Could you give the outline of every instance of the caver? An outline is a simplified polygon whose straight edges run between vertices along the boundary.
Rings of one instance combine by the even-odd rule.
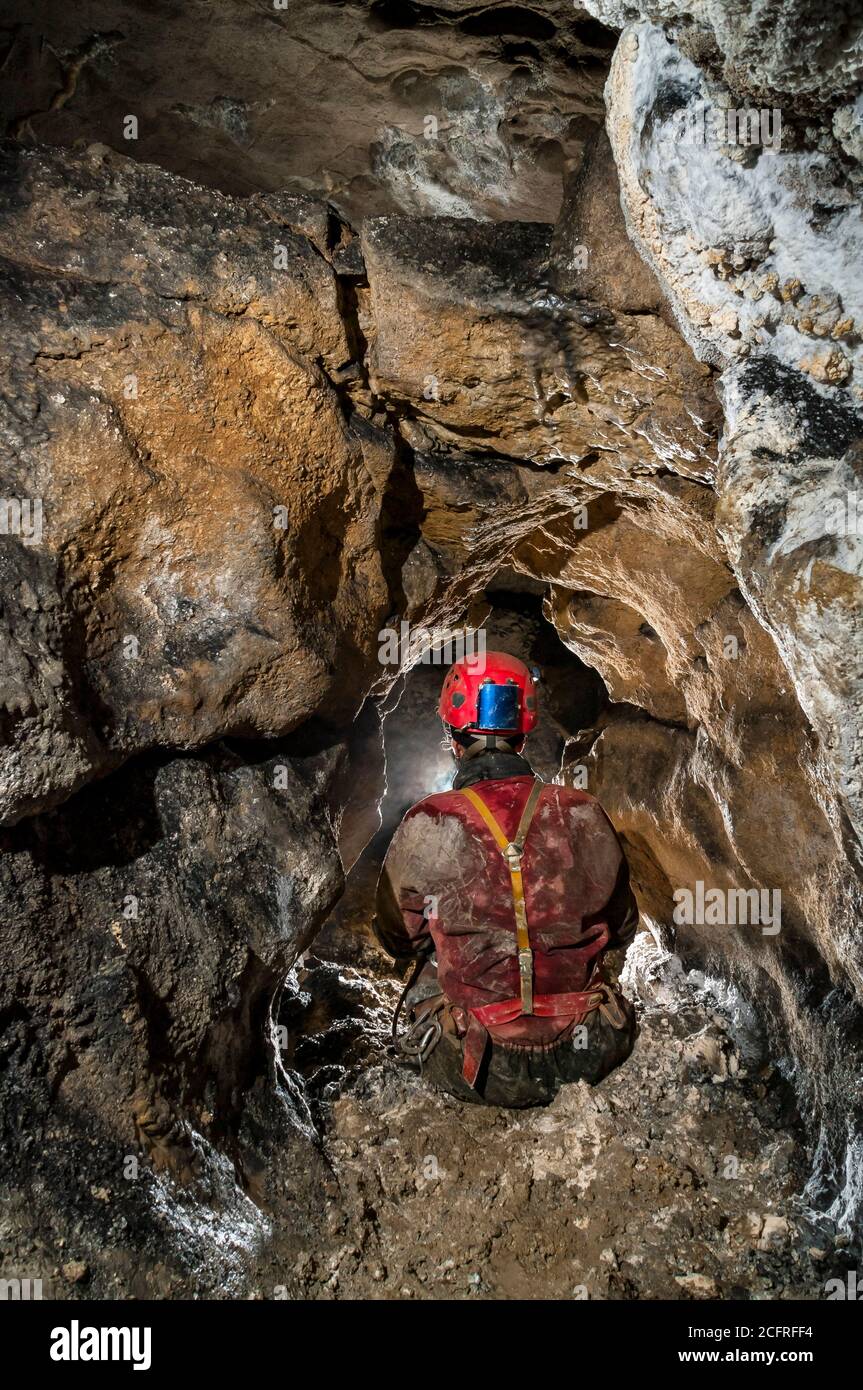
[[[603,956],[631,940],[639,919],[625,857],[614,829],[598,802],[584,791],[541,782],[523,755],[524,742],[539,717],[536,675],[521,661],[504,653],[487,653],[455,664],[445,677],[439,709],[456,762],[452,790],[427,797],[407,812],[391,843],[378,886],[375,932],[383,947],[397,959],[416,958],[417,966],[402,1001],[407,1027],[397,1038],[403,1053],[420,1064],[428,1080],[465,1100],[514,1107],[548,1103],[562,1083],[582,1079],[595,1083],[630,1054],[636,1032],[632,1007],[602,973]]]

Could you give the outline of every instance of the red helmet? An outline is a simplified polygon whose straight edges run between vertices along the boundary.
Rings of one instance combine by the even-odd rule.
[[[439,712],[443,721],[455,730],[504,735],[526,735],[536,726],[537,717],[536,671],[529,668],[520,660],[502,652],[484,652],[455,663],[449,671],[444,682],[439,703]]]

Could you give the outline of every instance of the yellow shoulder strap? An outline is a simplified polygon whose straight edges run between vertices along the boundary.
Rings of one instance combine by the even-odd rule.
[[[491,832],[500,850],[505,851],[509,843],[508,839],[491,810],[481,797],[471,788],[466,788],[461,792],[470,802],[478,812]]]
[[[536,778],[526,803],[514,839],[510,842],[489,807],[473,788],[463,788],[462,792],[479,814],[492,834],[510,872],[519,964],[522,1008],[523,1015],[533,1014],[533,961],[529,937],[521,862],[526,837],[543,789],[543,783]]]

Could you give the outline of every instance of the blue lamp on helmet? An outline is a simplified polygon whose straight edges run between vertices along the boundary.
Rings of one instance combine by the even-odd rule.
[[[520,690],[514,683],[499,684],[488,681],[481,686],[478,693],[476,726],[479,730],[500,733],[515,733],[519,728]]]

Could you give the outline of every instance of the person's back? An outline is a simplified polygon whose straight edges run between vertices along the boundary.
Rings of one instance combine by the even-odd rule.
[[[483,671],[461,662],[447,677],[440,707],[459,762],[453,790],[427,797],[407,813],[389,848],[379,886],[375,930],[384,948],[398,958],[435,952],[411,992],[412,1025],[402,1045],[420,1055],[428,1078],[463,1098],[516,1107],[549,1101],[563,1080],[599,1079],[631,1051],[635,1024],[630,1006],[602,980],[599,967],[604,951],[630,941],[638,919],[626,862],[613,827],[597,801],[582,791],[540,783],[519,753],[526,733],[535,724],[536,697],[532,677],[523,664],[501,654],[488,654]],[[452,703],[453,691],[467,698]]]

